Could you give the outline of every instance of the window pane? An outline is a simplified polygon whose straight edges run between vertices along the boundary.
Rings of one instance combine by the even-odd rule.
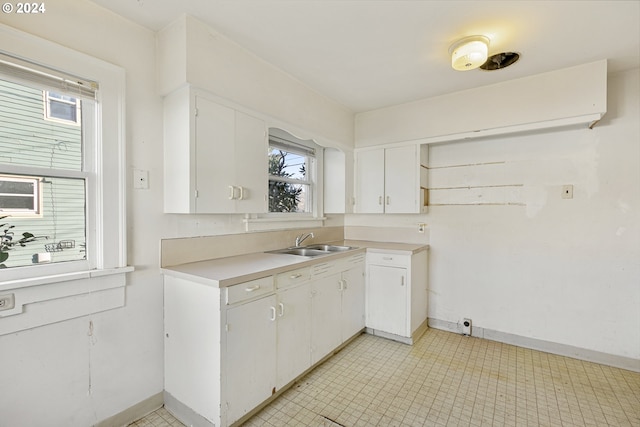
[[[82,127],[59,123],[45,119],[45,109],[42,90],[30,87],[0,79],[0,164],[8,164],[80,171],[82,167]]]
[[[83,179],[45,177],[42,184],[43,198],[43,212],[42,217],[32,218],[7,217],[0,220],[0,224],[9,224],[0,228],[1,234],[7,230],[13,234],[13,241],[19,240],[25,232],[36,236],[36,240],[25,244],[25,246],[15,245],[9,247],[4,243],[1,250],[9,257],[3,263],[5,267],[15,267],[31,265],[40,262],[60,262],[86,259],[85,212],[85,183]],[[10,230],[7,226],[14,226]]]
[[[309,185],[301,184],[294,184],[270,180],[269,183],[269,212],[292,212],[297,213],[310,212],[310,206],[307,202],[309,199]]]
[[[307,156],[285,151],[281,149],[270,147],[269,156],[269,175],[274,176],[286,177],[301,180],[306,180],[307,162]]]

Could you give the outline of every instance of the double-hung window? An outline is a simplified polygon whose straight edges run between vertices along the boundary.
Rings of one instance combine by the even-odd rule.
[[[313,214],[316,197],[316,148],[310,143],[295,142],[270,133],[269,140],[268,165],[269,175],[269,213],[292,213]]]
[[[134,270],[127,266],[125,206],[125,73],[123,69],[98,59],[0,24],[0,293],[9,296],[10,304],[0,310],[0,317],[20,316],[18,321],[0,322],[0,335],[123,306],[127,272]]]
[[[10,289],[17,279],[23,287],[30,279],[42,284],[44,276],[56,281],[103,274],[126,266],[126,241],[124,221],[124,180],[122,110],[123,71],[117,67],[55,46],[60,50],[53,63],[68,68],[78,67],[79,73],[93,74],[104,81],[83,77],[36,62],[38,49],[33,48],[36,58],[28,59],[0,50],[0,238],[0,287]],[[25,235],[33,237],[20,243]]]
[[[95,134],[90,131],[95,128],[96,92],[98,84],[45,71],[41,68],[31,69],[27,62],[5,56],[0,60],[0,218],[0,232],[3,239],[0,268],[26,267],[41,264],[71,263],[84,270],[95,268],[96,260],[87,243],[92,237],[88,235],[88,198],[95,190],[95,163],[90,157],[95,151]],[[65,108],[57,109],[47,94],[55,94],[55,99],[66,102],[67,112],[58,116],[70,119],[51,121],[45,119],[53,112],[61,113]],[[81,116],[75,112],[82,108],[88,112],[82,121],[76,122]],[[34,238],[16,244],[26,233]],[[43,105],[43,94],[48,101]]]

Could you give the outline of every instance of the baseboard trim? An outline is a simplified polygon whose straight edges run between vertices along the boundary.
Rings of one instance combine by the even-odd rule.
[[[479,327],[474,324],[471,332],[471,336],[509,344],[521,347],[592,362],[636,372],[640,372],[640,360],[596,351],[548,341],[531,338]],[[428,318],[428,324],[431,328],[462,334],[462,325],[458,323],[431,318]]]
[[[163,406],[164,400],[162,391],[136,404],[121,412],[94,425],[94,427],[124,427],[142,418]]]
[[[165,409],[181,422],[192,427],[215,427],[215,424],[211,422],[177,399],[169,393],[165,391],[164,394],[164,403]]]

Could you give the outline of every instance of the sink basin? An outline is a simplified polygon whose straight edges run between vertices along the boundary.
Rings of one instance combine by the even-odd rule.
[[[267,253],[280,254],[299,255],[297,256],[315,257],[330,254],[332,252],[328,251],[306,247],[297,247],[295,248],[289,248],[272,251],[268,251]]]
[[[349,246],[329,245],[323,244],[320,244],[316,245],[310,245],[306,247],[310,249],[315,249],[323,251],[334,252],[338,252],[345,251],[353,249],[357,249],[357,248]]]
[[[293,247],[282,249],[270,251],[266,253],[278,254],[299,255],[297,256],[315,257],[324,255],[328,255],[332,253],[350,250],[353,249],[358,249],[350,246],[328,245],[324,244],[318,244],[301,247]]]

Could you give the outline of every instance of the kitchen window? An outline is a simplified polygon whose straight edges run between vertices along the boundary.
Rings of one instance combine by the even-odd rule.
[[[281,131],[272,129],[269,135],[268,166],[269,176],[269,204],[268,213],[315,214],[317,203],[317,159],[318,147],[311,141],[302,141]]]
[[[40,214],[29,217],[1,211],[0,290],[11,302],[0,311],[0,336],[124,306],[127,274],[134,269],[126,265],[125,180],[125,73],[122,68],[90,56],[0,24],[0,175],[5,181],[26,182],[39,183]],[[79,125],[46,120],[43,91],[75,99],[82,114],[75,115]],[[22,195],[35,200],[28,191]]]
[[[46,42],[36,41],[31,51],[37,58],[26,59],[2,50],[0,41],[0,215],[4,242],[17,240],[27,233],[36,237],[24,245],[3,245],[0,281],[0,290],[66,280],[116,273],[121,268],[126,269],[126,240],[124,220],[124,151],[123,106],[124,72],[119,68],[79,53],[57,46],[46,47]],[[68,69],[77,67],[79,75],[72,75],[36,61],[39,54]],[[6,48],[13,34],[7,30]],[[102,79],[79,77],[85,73]],[[50,54],[52,49],[57,50],[57,55]],[[55,115],[55,121],[48,118]]]
[[[95,136],[86,130],[95,128],[95,115],[87,115],[79,127],[70,127],[61,121],[49,122],[41,110],[48,110],[49,101],[44,108],[41,101],[42,93],[53,93],[45,89],[54,83],[36,73],[22,68],[18,77],[10,67],[17,66],[4,63],[0,69],[3,73],[0,77],[0,192],[0,212],[4,243],[1,267],[5,269],[24,267],[40,264],[75,263],[75,268],[90,269],[96,265],[95,248],[88,243],[87,222],[87,189],[94,191],[95,185],[92,178],[93,169],[92,162],[84,157],[89,153],[94,152]],[[88,92],[82,99],[55,92],[57,100],[73,100],[73,108],[82,104],[89,110],[95,111],[95,93]],[[34,240],[21,244],[14,244],[25,233],[35,236]]]

